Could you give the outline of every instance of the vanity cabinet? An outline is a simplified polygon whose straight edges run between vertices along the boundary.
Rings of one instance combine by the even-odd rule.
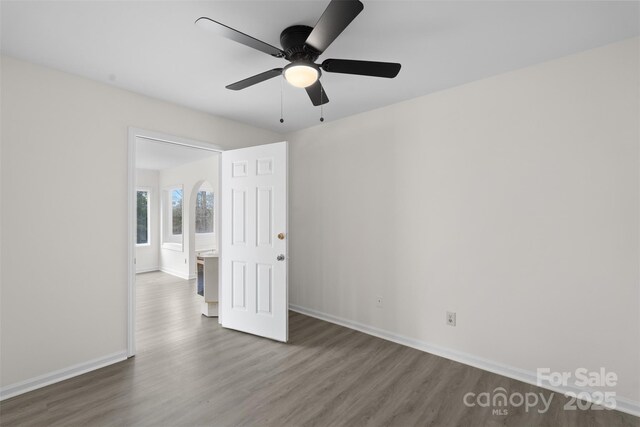
[[[202,314],[208,317],[218,317],[218,256],[217,252],[210,251],[197,254],[197,293],[203,297]]]

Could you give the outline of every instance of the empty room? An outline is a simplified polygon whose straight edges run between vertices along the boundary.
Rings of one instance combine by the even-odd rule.
[[[0,0],[0,426],[640,426],[640,1],[438,1],[342,0],[262,1]]]

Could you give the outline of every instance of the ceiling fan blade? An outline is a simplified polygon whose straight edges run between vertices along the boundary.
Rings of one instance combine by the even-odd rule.
[[[321,66],[323,71],[337,73],[361,75],[378,77],[393,78],[397,76],[401,68],[401,64],[397,63],[352,60],[336,59],[326,59]]]
[[[329,102],[329,100],[319,79],[314,84],[305,88],[307,93],[313,104],[315,106],[323,105]]]
[[[270,70],[250,77],[226,86],[227,89],[234,90],[240,90],[256,84],[278,76],[282,74],[283,68],[277,68]]]
[[[307,39],[305,43],[320,53],[324,52],[328,47],[343,31],[364,8],[363,4],[358,0],[332,0],[325,10]]]
[[[252,37],[239,31],[206,17],[200,17],[194,22],[200,27],[213,32],[221,36],[261,51],[275,57],[284,57],[284,52],[281,50],[267,43]]]

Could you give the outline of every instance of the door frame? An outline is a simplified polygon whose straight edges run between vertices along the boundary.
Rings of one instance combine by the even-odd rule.
[[[136,220],[135,210],[136,200],[136,181],[135,177],[136,171],[136,138],[141,138],[161,143],[166,143],[221,153],[225,150],[216,145],[204,142],[129,126],[128,134],[127,192],[127,231],[128,253],[127,264],[128,284],[127,297],[128,301],[127,312],[127,357],[135,356],[135,308],[136,304],[135,293],[135,240],[134,235]],[[216,226],[220,231],[220,214],[216,219]],[[221,176],[221,171],[219,171],[219,183]],[[221,158],[219,155],[219,163]]]

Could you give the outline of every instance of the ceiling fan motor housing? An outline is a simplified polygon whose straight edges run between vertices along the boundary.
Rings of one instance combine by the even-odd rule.
[[[304,43],[313,29],[312,27],[302,25],[290,26],[281,32],[280,38],[280,42],[285,54],[285,59],[292,61],[305,61],[314,62],[320,54]]]

